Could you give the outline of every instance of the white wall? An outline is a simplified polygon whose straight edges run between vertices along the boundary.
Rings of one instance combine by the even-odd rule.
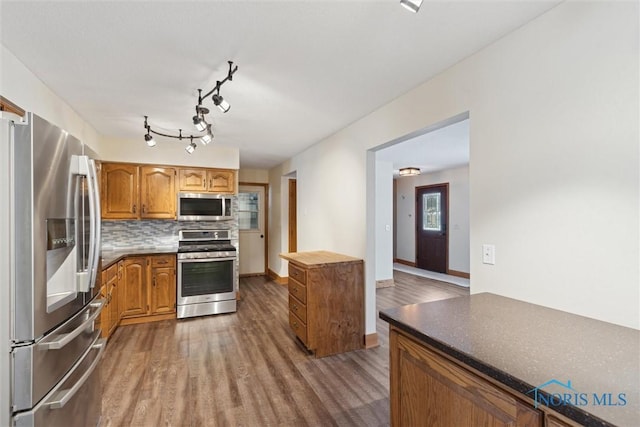
[[[269,183],[269,170],[265,169],[255,169],[241,168],[238,172],[238,182],[255,183]]]
[[[639,166],[638,4],[629,2],[564,2],[535,20],[291,159],[270,173],[270,184],[279,186],[285,169],[297,171],[301,209],[298,226],[299,250],[326,249],[364,258],[367,253],[365,197],[368,186],[366,171],[367,150],[467,111],[470,115],[470,163],[471,291],[491,292],[639,329]],[[496,244],[496,266],[481,264],[481,244]],[[376,304],[366,301],[366,333],[375,332]],[[270,255],[270,266],[282,275],[279,261]],[[366,279],[368,292],[376,284],[370,273]],[[274,224],[283,224],[282,211],[272,218]],[[280,253],[282,247],[270,248],[270,252]]]
[[[239,169],[239,149],[231,147],[226,147],[212,143],[205,147],[200,145],[192,156],[183,149],[189,144],[185,141],[171,140],[164,138],[157,138],[157,147],[148,147],[143,138],[144,132],[140,132],[140,139],[125,139],[101,136],[98,151],[101,160],[137,163],[190,166],[235,169]]]
[[[392,162],[380,160],[375,160],[375,187],[374,196],[375,200],[374,205],[376,214],[374,219],[375,227],[374,231],[375,239],[375,281],[393,279],[393,203],[388,202],[393,200],[393,166]]]
[[[397,237],[396,258],[411,262],[416,262],[415,221],[415,187],[444,183],[449,183],[449,223],[448,227],[449,241],[449,270],[470,273],[470,264],[469,195],[469,166],[460,168],[449,169],[433,173],[419,175],[414,177],[404,177],[396,179],[396,185],[397,193],[395,202],[397,211]]]
[[[0,44],[0,94],[23,109],[34,113],[65,130],[96,150],[98,135],[95,129],[53,92],[8,50]]]

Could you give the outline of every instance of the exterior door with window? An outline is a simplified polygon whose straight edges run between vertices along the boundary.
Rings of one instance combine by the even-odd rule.
[[[265,201],[266,191],[265,186],[257,185],[240,185],[238,197],[239,225],[239,274],[245,276],[266,274],[266,264]]]
[[[430,186],[416,187],[416,264],[418,268],[441,273],[447,273],[448,258],[448,232],[447,228],[448,216],[448,183]]]

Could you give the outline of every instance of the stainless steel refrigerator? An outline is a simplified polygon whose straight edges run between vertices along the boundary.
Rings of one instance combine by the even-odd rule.
[[[28,113],[25,121],[11,121],[8,126],[10,166],[9,205],[9,301],[0,301],[0,310],[10,309],[9,342],[4,344],[9,351],[10,406],[8,412],[13,426],[91,426],[99,424],[101,406],[99,364],[105,345],[94,323],[103,307],[96,284],[100,254],[100,206],[95,161],[83,152],[83,144],[76,138],[34,114]]]

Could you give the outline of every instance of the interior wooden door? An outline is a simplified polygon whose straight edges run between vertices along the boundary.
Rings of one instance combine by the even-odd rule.
[[[289,196],[288,200],[289,202],[288,217],[289,221],[288,234],[289,241],[288,248],[288,252],[297,252],[297,183],[296,179],[289,179]]]
[[[447,274],[448,261],[448,183],[435,185],[416,187],[416,267],[423,269]]]

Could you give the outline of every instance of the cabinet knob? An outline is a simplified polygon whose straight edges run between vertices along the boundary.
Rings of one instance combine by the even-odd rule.
[[[146,213],[146,206],[147,205],[143,204],[142,209],[142,213]]]
[[[297,311],[298,309],[297,305],[295,303],[293,306],[294,311]]]
[[[136,213],[137,208],[135,203],[133,206],[133,213]]]

